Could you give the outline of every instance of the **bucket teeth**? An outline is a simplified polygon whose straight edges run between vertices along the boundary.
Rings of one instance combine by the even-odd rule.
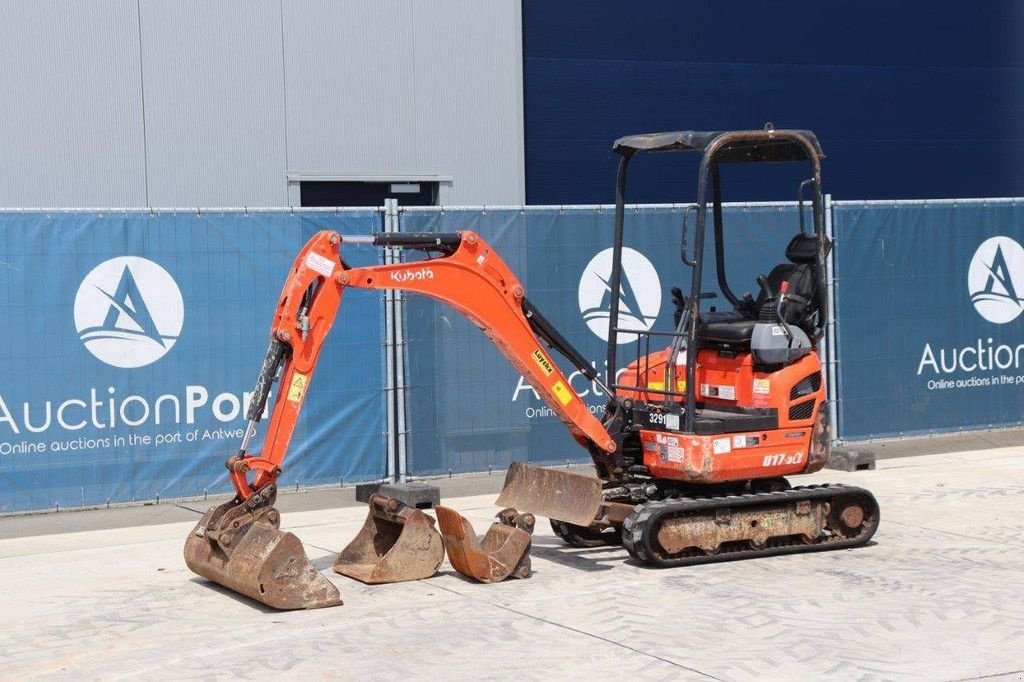
[[[240,504],[230,502],[209,510],[189,535],[184,546],[184,561],[192,571],[203,577],[273,608],[284,610],[320,608],[343,604],[338,589],[318,571],[309,560],[299,539],[292,533],[278,530],[279,514],[271,505],[255,511],[245,510]]]
[[[375,494],[370,497],[368,516],[360,532],[338,555],[333,567],[334,571],[368,584],[379,584],[426,579],[436,574],[444,556],[444,546],[440,535],[434,526],[434,520],[422,511],[404,504],[397,499]]]
[[[505,509],[497,515],[498,521],[492,524],[484,537],[478,539],[470,522],[453,509],[438,505],[436,512],[450,563],[459,573],[485,583],[499,582],[509,577],[528,578],[531,572],[530,555],[531,541],[535,520],[532,514],[520,514],[514,509]]]
[[[603,501],[602,482],[594,477],[533,466],[520,462],[513,462],[508,469],[503,488],[495,503],[499,507],[513,508],[549,518],[584,527],[590,526],[600,512]]]

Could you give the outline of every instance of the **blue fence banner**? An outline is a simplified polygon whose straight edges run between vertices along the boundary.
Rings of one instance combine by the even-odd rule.
[[[549,463],[586,460],[587,456],[532,388],[478,329],[443,304],[421,297],[410,296],[405,304],[405,337],[408,357],[409,473],[420,475],[499,469],[514,461]],[[612,235],[614,211],[606,207],[428,211],[404,210],[399,220],[402,232],[473,230],[489,242],[521,281],[530,300],[594,366],[607,384],[606,347]],[[669,290],[676,285],[688,293],[691,273],[681,262],[680,251],[684,210],[680,207],[630,207],[626,216],[622,310],[620,325],[670,331],[674,311]],[[793,205],[731,206],[725,213],[726,257],[730,289],[739,295],[746,291],[757,292],[756,278],[783,260],[786,243],[799,229],[796,209]],[[601,414],[606,398],[563,358],[552,355],[595,414]],[[704,291],[718,293],[714,267],[714,249],[709,225],[704,278]],[[617,365],[621,368],[636,358],[638,344],[634,335],[619,346]],[[730,308],[722,295],[704,302],[704,307]],[[692,210],[689,217],[689,244],[692,252],[694,222]]]
[[[0,362],[4,366],[0,388],[0,512],[6,512],[199,495],[229,490],[223,461],[237,448],[245,422],[243,414],[267,345],[269,325],[285,278],[297,251],[318,228],[365,234],[382,229],[380,212],[236,212],[0,213]],[[385,471],[381,300],[379,292],[351,292],[326,345],[286,461],[284,484],[308,485],[379,479]],[[379,263],[377,249],[347,246],[345,256],[354,266]]]
[[[1024,406],[1024,205],[1015,200],[884,203],[834,203],[835,269],[840,435],[848,440],[978,429],[1021,424]]]

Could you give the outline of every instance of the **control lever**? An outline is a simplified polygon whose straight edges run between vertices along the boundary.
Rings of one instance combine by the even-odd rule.
[[[787,297],[788,285],[788,280],[783,280],[780,285],[780,292],[776,306],[776,313],[778,320],[790,342],[792,344],[794,336],[790,327],[784,317],[782,312],[783,306]],[[759,283],[764,277],[758,277]],[[767,286],[766,282],[763,286]]]
[[[766,277],[763,275],[758,275],[756,280],[760,287],[766,299],[771,298],[772,294],[767,281]]]

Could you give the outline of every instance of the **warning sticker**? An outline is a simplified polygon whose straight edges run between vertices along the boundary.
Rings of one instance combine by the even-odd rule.
[[[713,454],[725,454],[731,452],[731,443],[729,438],[721,438],[713,440]]]
[[[667,461],[672,462],[682,462],[684,459],[684,449],[677,446],[666,446],[665,453]]]
[[[735,400],[735,387],[730,385],[717,385],[701,384],[701,394],[708,397],[714,397],[726,400]]]
[[[676,431],[680,430],[680,416],[678,415],[669,413],[665,415],[665,424],[666,428]]]
[[[572,391],[561,381],[557,381],[552,387],[552,391],[561,403],[564,406],[568,405],[571,401],[573,397]]]
[[[757,446],[760,442],[760,439],[756,436],[734,436],[732,443],[733,448],[737,449]]]
[[[290,383],[287,395],[287,400],[297,403],[301,403],[304,397],[308,384],[308,376],[295,371]]]
[[[552,376],[554,369],[552,364],[540,349],[536,349],[531,356],[534,361],[546,375],[544,376]]]
[[[332,260],[314,252],[307,253],[305,261],[306,266],[325,277],[330,277],[334,271],[335,264]]]
[[[647,389],[658,391],[663,391],[665,388],[665,383],[662,381],[649,381],[647,385]]]
[[[753,394],[768,395],[770,392],[770,379],[764,378],[755,378],[753,381]]]

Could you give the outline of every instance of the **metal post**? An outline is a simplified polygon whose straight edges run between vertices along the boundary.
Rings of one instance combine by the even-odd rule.
[[[393,318],[394,308],[393,301],[395,292],[391,289],[384,289],[384,296],[385,334],[384,351],[386,363],[385,388],[386,407],[387,479],[392,482],[397,480],[396,464],[397,460],[395,417],[395,374],[394,351],[395,343]],[[388,233],[393,231],[391,216],[385,203],[383,214],[383,232]],[[383,264],[388,265],[393,262],[392,249],[386,248],[382,250]]]
[[[832,444],[839,443],[839,429],[837,404],[838,400],[837,369],[838,355],[836,343],[836,305],[834,271],[834,260],[836,248],[833,232],[833,207],[831,195],[826,193],[824,210],[825,224],[825,234],[832,243],[832,247],[826,260],[826,296],[828,303],[827,307],[826,332],[826,357],[827,379],[826,393],[829,406],[829,414],[832,431]]]
[[[397,457],[396,471],[399,482],[405,483],[408,477],[407,444],[408,437],[406,408],[407,404],[406,363],[406,343],[404,337],[404,306],[405,294],[396,291],[393,300],[394,347],[395,369],[395,430]],[[392,232],[401,232],[399,209],[396,199],[388,199],[386,203],[386,210],[391,214]],[[401,251],[392,249],[394,262],[401,262]]]

